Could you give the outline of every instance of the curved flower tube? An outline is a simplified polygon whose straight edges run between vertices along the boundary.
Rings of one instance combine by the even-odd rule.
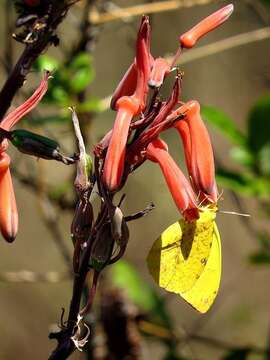
[[[146,153],[146,157],[150,160],[159,164],[170,191],[175,203],[179,210],[182,214],[186,221],[190,222],[195,220],[199,218],[199,212],[198,207],[196,203],[196,197],[194,192],[190,184],[180,169],[174,161],[168,152],[168,147],[166,143],[160,139],[156,139],[147,146]]]
[[[136,89],[137,79],[137,71],[136,62],[133,62],[128,69],[120,82],[117,87],[112,96],[110,105],[111,109],[116,110],[116,104],[117,100],[123,96],[130,96],[134,93]]]
[[[183,145],[184,150],[185,160],[189,175],[191,177],[192,171],[191,152],[191,141],[189,127],[186,121],[180,120],[176,122],[174,126],[178,132],[181,137]],[[192,178],[191,178],[191,182],[193,182]]]
[[[130,124],[133,117],[137,110],[138,106],[131,97],[123,97],[118,100],[117,104],[118,110],[112,133],[110,138],[110,142],[108,148],[105,160],[102,178],[105,185],[110,191],[114,191],[120,186],[123,173],[124,169],[125,155],[126,151],[126,144],[128,136]]]
[[[217,203],[218,193],[215,178],[215,171],[213,151],[210,138],[206,127],[200,116],[200,104],[196,101],[192,100],[186,104],[189,109],[186,114],[183,120],[176,122],[174,126],[178,131],[182,139],[187,167],[195,192],[199,194],[199,196],[202,201],[207,200],[214,203]]]
[[[9,168],[10,160],[9,156],[3,152],[0,156],[0,229],[3,236],[7,242],[13,242],[17,234],[18,228],[18,215],[15,197],[12,181]]]
[[[194,47],[199,39],[205,35],[219,26],[227,20],[233,12],[234,8],[233,4],[229,4],[204,19],[196,25],[191,29],[182,35],[181,35],[179,39],[181,47],[186,48],[190,48]]]
[[[42,80],[39,86],[30,98],[27,100],[21,105],[10,113],[1,121],[0,125],[3,129],[8,130],[9,130],[23,117],[33,110],[36,106],[41,100],[47,91],[48,87],[48,82],[50,75],[51,74],[47,71],[46,71]]]
[[[114,110],[118,110],[116,108],[117,101],[123,96],[131,96],[133,95],[140,100],[141,107],[139,111],[142,111],[145,105],[145,98],[147,94],[148,89],[147,84],[150,72],[151,65],[153,61],[152,57],[150,53],[150,28],[149,19],[147,16],[143,16],[138,34],[136,46],[136,56],[133,62],[128,69],[114,92],[112,96],[111,103],[110,107]]]
[[[146,105],[146,99],[148,91],[148,82],[150,74],[150,70],[152,58],[150,54],[150,28],[149,19],[147,16],[143,16],[140,28],[138,34],[136,46],[136,57],[137,77],[136,88],[133,96],[139,103],[138,113],[143,111]]]
[[[117,115],[111,135],[109,144],[104,164],[103,173],[102,178],[105,186],[111,191],[117,190],[121,184],[122,176],[123,175],[127,141],[132,118],[144,110],[146,103],[146,97],[148,90],[148,81],[150,69],[149,41],[150,33],[149,18],[144,16],[138,33],[136,53],[136,65],[137,73],[136,88],[132,96],[123,96],[118,99],[114,97],[113,102],[117,111]]]
[[[0,144],[0,230],[6,241],[13,242],[17,234],[18,228],[18,215],[15,196],[10,172],[9,168],[10,160],[9,156],[5,152],[8,147],[7,139],[3,139]],[[23,117],[31,111],[40,101],[46,93],[48,86],[49,72],[46,72],[42,81],[37,89],[29,99],[27,100],[20,106],[7,115],[1,122],[1,128],[8,131]]]

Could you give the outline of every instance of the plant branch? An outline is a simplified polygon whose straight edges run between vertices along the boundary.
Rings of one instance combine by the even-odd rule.
[[[13,98],[18,90],[23,84],[30,70],[33,63],[44,51],[51,43],[55,31],[65,16],[72,3],[68,1],[62,1],[54,0],[48,8],[48,12],[46,18],[45,26],[37,33],[37,38],[32,43],[28,43],[22,53],[0,92],[0,119],[2,119],[11,104]]]
[[[15,283],[35,283],[39,282],[48,283],[57,283],[71,279],[70,278],[70,274],[67,272],[59,272],[53,271],[41,273],[42,272],[36,272],[25,270],[21,270],[17,272],[1,272],[0,275],[0,282]]]
[[[146,4],[142,4],[123,8],[117,6],[113,6],[112,9],[106,11],[102,13],[95,11],[90,12],[89,18],[93,25],[102,24],[118,20],[125,21],[129,21],[132,17],[136,17],[145,14],[150,14],[176,10],[181,8],[185,8],[190,7],[197,5],[204,5],[212,2],[215,0],[171,0],[167,1],[159,1]]]
[[[28,175],[25,175],[19,171],[16,167],[12,167],[12,175],[23,185],[31,190],[34,194],[38,194],[39,192],[39,186],[37,182],[37,179]],[[50,196],[50,191],[48,190],[47,192],[48,198],[50,202],[56,205],[62,210],[70,211],[75,209],[75,205],[74,202],[66,200],[66,199],[62,197],[58,198],[54,198],[53,196]]]
[[[231,350],[240,348],[244,349],[248,349],[251,353],[264,354],[268,351],[267,349],[249,345],[247,346],[238,346],[238,347],[234,344],[230,343],[217,339],[209,337],[196,334],[187,334],[180,336],[177,334],[164,327],[141,319],[138,323],[138,326],[141,331],[149,335],[163,339],[168,340],[174,340],[177,344],[181,344],[185,343],[189,341],[199,342],[207,346],[208,346],[224,350]]]
[[[5,48],[4,59],[5,57],[4,63],[5,69],[7,73],[11,73],[10,72],[12,68],[13,60],[13,52],[12,39],[10,35],[11,35],[12,31],[11,20],[12,22],[12,5],[10,1],[6,0],[5,7]]]

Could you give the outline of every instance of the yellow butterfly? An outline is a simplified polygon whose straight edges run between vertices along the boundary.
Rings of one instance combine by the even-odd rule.
[[[182,219],[168,227],[154,243],[148,255],[147,260],[148,268],[156,283],[161,287],[167,290],[178,294],[198,311],[204,313],[209,310],[217,294],[220,282],[221,272],[221,248],[219,232],[215,223],[216,209],[206,208],[200,212],[200,217],[196,222],[188,223]]]

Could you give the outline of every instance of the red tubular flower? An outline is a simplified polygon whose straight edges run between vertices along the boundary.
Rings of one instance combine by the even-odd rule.
[[[103,174],[102,178],[105,185],[110,191],[114,191],[120,186],[123,173],[124,167],[126,148],[126,144],[128,136],[130,124],[132,119],[138,108],[138,106],[131,97],[122,97],[117,101],[118,110],[106,156],[104,164]]]
[[[49,72],[45,72],[44,77],[36,91],[33,94],[33,95],[20,106],[6,116],[3,120],[0,125],[3,129],[8,130],[9,130],[23,117],[35,108],[36,106],[41,100],[45,94],[48,88],[48,81],[50,74]]]
[[[13,187],[12,181],[9,168],[10,159],[7,154],[4,153],[0,155],[0,229],[2,234],[6,241],[13,242],[16,236],[18,229],[18,215],[15,197]]]
[[[142,105],[144,104],[146,94],[148,89],[146,84],[148,80],[150,72],[151,65],[153,61],[152,57],[150,53],[150,29],[149,18],[143,15],[138,35],[136,47],[136,56],[133,62],[128,69],[114,92],[112,96],[111,103],[111,108],[116,111],[116,106],[117,100],[124,96],[129,96],[133,95],[139,98]]]
[[[10,160],[9,156],[4,152],[7,150],[8,144],[5,138],[0,144],[0,229],[2,234],[6,241],[11,242],[15,239],[18,229],[18,215],[15,196],[11,177],[9,168]],[[23,104],[6,116],[1,123],[1,127],[6,130],[10,130],[20,119],[31,111],[40,101],[47,91],[48,85],[49,74],[47,71],[38,88],[30,98]]]
[[[185,160],[189,175],[191,176],[192,172],[191,153],[191,141],[189,127],[186,121],[180,120],[175,123],[175,127],[179,133],[181,137],[184,149]],[[192,179],[191,177],[191,181],[193,181]]]
[[[151,61],[150,48],[150,28],[149,19],[147,16],[143,16],[141,24],[138,35],[136,46],[136,59],[137,75],[137,79],[136,88],[133,96],[139,103],[138,113],[143,111],[145,107],[146,103],[146,99],[148,91],[148,82],[150,74]]]
[[[126,78],[120,89],[112,102],[117,111],[117,114],[110,140],[104,164],[102,179],[106,187],[111,191],[115,191],[121,184],[124,167],[126,148],[130,125],[132,118],[144,110],[146,103],[146,97],[148,90],[148,82],[150,71],[150,55],[149,51],[150,27],[148,17],[144,16],[142,20],[138,34],[136,52],[136,69],[137,73],[136,86],[134,93],[130,96],[123,96],[117,99],[117,96],[131,90],[132,86],[128,80],[130,80],[129,75]]]
[[[182,48],[192,48],[197,42],[200,38],[216,28],[226,21],[230,16],[233,12],[234,8],[233,4],[229,4],[204,19],[191,29],[182,35],[181,35],[179,40]]]
[[[110,105],[113,110],[116,110],[116,104],[117,100],[123,96],[130,96],[134,93],[136,89],[137,77],[137,69],[136,64],[137,63],[133,62],[128,69],[114,92],[112,96],[111,103]]]
[[[163,83],[165,76],[169,74],[171,70],[171,67],[165,59],[161,58],[156,58],[153,63],[152,68],[149,79],[148,84],[151,87],[156,88],[160,87]]]
[[[180,169],[174,161],[168,152],[168,147],[166,143],[160,139],[156,139],[151,143],[148,146],[146,150],[146,157],[150,160],[159,164],[171,193],[177,207],[182,214],[186,221],[193,221],[199,218],[199,212],[198,207],[196,203],[196,197],[194,192],[190,184]]]
[[[215,179],[214,157],[210,138],[208,132],[200,115],[200,106],[198,102],[192,100],[185,105],[189,108],[183,120],[181,120],[175,123],[175,127],[178,131],[182,139],[184,148],[186,162],[191,181],[195,191],[199,196],[202,201],[208,201],[216,203],[218,195]]]

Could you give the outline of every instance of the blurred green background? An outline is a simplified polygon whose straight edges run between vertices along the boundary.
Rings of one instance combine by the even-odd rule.
[[[123,208],[127,214],[141,210],[152,200],[157,208],[146,217],[130,224],[131,237],[124,262],[105,272],[96,303],[94,320],[98,322],[102,300],[115,287],[124,288],[127,303],[133,304],[136,314],[145,314],[148,323],[156,324],[176,335],[178,342],[172,344],[170,337],[162,337],[162,331],[146,332],[137,323],[140,334],[138,359],[177,359],[270,359],[270,314],[269,310],[270,296],[270,230],[269,226],[270,208],[270,61],[270,5],[268,1],[250,0],[233,1],[235,10],[229,21],[220,28],[201,40],[197,48],[184,54],[180,69],[184,71],[182,100],[197,99],[203,106],[203,115],[211,134],[216,158],[219,189],[223,194],[219,204],[220,209],[251,214],[250,219],[220,213],[217,217],[223,248],[223,270],[221,287],[216,302],[206,315],[200,315],[177,296],[158,289],[148,274],[145,259],[153,242],[163,230],[178,219],[179,215],[158,167],[147,162],[131,176],[124,191],[127,195]],[[73,252],[69,233],[74,197],[72,184],[75,173],[64,165],[23,156],[10,147],[20,220],[19,234],[14,244],[0,243],[1,262],[0,267],[0,360],[46,359],[55,344],[47,338],[49,331],[60,319],[61,307],[68,308],[73,283],[66,275],[68,258]],[[54,72],[54,79],[50,81],[48,94],[42,103],[19,126],[57,139],[68,154],[76,151],[68,106],[76,105],[89,150],[112,126],[116,114],[107,108],[107,98],[115,88],[134,56],[134,44],[140,17],[131,16],[100,24],[88,24],[87,10],[91,11],[91,20],[98,19],[97,14],[140,4],[146,1],[113,1],[82,1],[72,8],[57,32],[60,39],[60,47],[50,47],[28,76],[26,84],[13,102],[14,108],[35,88],[41,76],[40,69],[50,66]],[[152,52],[154,56],[170,55],[176,50],[178,36],[204,17],[230,2],[226,1],[190,1],[188,6],[150,14],[152,29]],[[5,63],[14,64],[24,46],[11,38],[16,18],[12,2],[2,0],[0,7],[1,64],[0,79],[2,85],[10,68]],[[23,273],[23,281],[6,281],[5,272],[19,272],[23,270],[41,274],[49,272],[63,273],[63,278],[55,282],[31,281],[32,273]],[[181,148],[176,132],[169,131],[164,134],[172,155],[184,165]],[[103,330],[97,325],[95,340],[96,359],[104,358],[105,338]],[[71,359],[86,359],[88,354],[75,352]],[[164,85],[163,93],[167,94],[170,88]],[[185,0],[171,3],[189,3]]]

